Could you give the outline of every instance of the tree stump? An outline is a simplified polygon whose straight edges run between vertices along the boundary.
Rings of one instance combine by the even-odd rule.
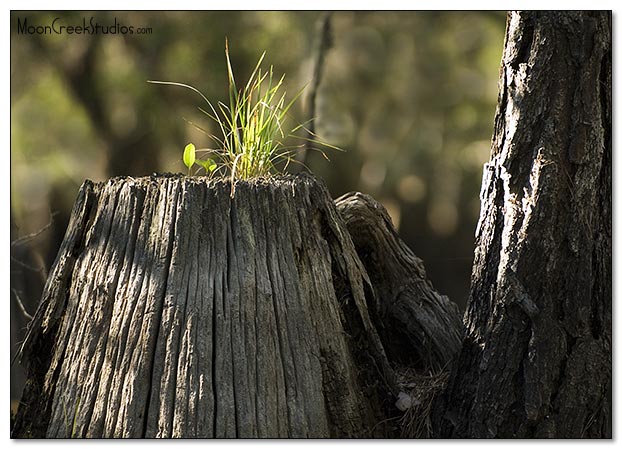
[[[424,369],[428,368],[438,372],[448,367],[461,348],[462,321],[457,305],[436,291],[427,277],[423,263],[400,238],[385,208],[370,196],[355,191],[339,197],[335,202],[355,245],[357,252],[370,278],[377,302],[378,317],[374,322],[390,359],[400,365]]]
[[[75,204],[67,233],[49,277],[41,302],[22,348],[23,361],[27,362],[28,379],[13,431],[13,437],[211,437],[219,438],[340,437],[390,436],[382,423],[392,412],[398,387],[368,309],[374,307],[373,291],[349,235],[325,188],[309,175],[236,182],[233,197],[230,182],[180,176],[157,176],[146,178],[116,178],[102,184],[84,183]]]

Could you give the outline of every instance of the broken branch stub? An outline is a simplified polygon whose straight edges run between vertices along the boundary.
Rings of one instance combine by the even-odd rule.
[[[374,289],[377,317],[374,321],[390,359],[401,365],[407,365],[437,371],[446,368],[460,350],[462,329],[462,322],[457,305],[434,289],[426,274],[423,263],[400,238],[383,206],[369,195],[353,192],[342,196],[335,201],[338,210],[343,218]]]

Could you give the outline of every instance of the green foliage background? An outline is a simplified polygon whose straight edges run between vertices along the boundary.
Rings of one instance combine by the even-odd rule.
[[[186,142],[210,146],[211,141],[182,118],[206,127],[213,126],[197,109],[201,99],[184,89],[146,84],[148,79],[171,80],[193,85],[212,100],[228,100],[224,44],[227,36],[236,78],[245,81],[264,50],[267,64],[274,64],[276,74],[286,73],[286,90],[293,95],[311,80],[320,12],[279,11],[157,12],[11,12],[11,214],[13,239],[43,228],[55,211],[54,225],[14,257],[19,261],[11,268],[12,284],[32,313],[39,298],[43,275],[55,258],[78,188],[85,178],[100,181],[116,175],[142,176],[157,172],[186,172],[180,156]],[[463,306],[468,294],[474,232],[479,212],[479,191],[483,163],[488,159],[497,94],[498,69],[504,40],[505,14],[500,12],[341,12],[332,14],[333,47],[329,50],[318,94],[316,128],[323,140],[346,149],[344,153],[328,151],[329,163],[319,153],[309,152],[304,160],[309,169],[326,182],[334,198],[352,189],[373,195],[387,207],[401,236],[424,261],[435,288]],[[27,19],[30,25],[49,25],[57,16],[63,25],[79,25],[92,18],[102,25],[118,24],[151,30],[150,34],[118,35],[19,35],[16,21]],[[292,114],[295,121],[307,121],[304,97]]]

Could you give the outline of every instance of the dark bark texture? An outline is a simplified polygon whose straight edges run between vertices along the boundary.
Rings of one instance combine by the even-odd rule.
[[[611,170],[612,152],[611,129],[611,14],[607,12],[537,12],[514,12],[509,15],[500,76],[500,90],[490,162],[485,165],[481,193],[482,208],[476,235],[476,247],[470,295],[464,319],[466,327],[462,350],[443,399],[436,404],[436,435],[442,437],[560,438],[611,437],[611,363],[612,261]]]
[[[459,351],[461,343],[462,323],[457,305],[436,291],[427,277],[423,263],[400,238],[383,206],[370,196],[356,192],[347,194],[334,201],[354,242],[358,254],[366,269],[374,289],[378,318],[374,321],[390,359],[398,365],[440,371],[447,367]]]
[[[373,291],[344,224],[324,187],[307,174],[264,181],[237,182],[233,198],[229,182],[184,177],[116,178],[104,184],[84,183],[76,202],[68,230],[23,347],[29,375],[13,433],[15,437],[362,437],[389,435],[382,421],[395,411],[396,380],[368,312],[367,301],[373,302]]]

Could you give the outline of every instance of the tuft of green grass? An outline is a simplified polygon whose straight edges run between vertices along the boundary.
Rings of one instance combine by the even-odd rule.
[[[278,160],[286,160],[285,168],[292,160],[297,147],[287,147],[284,143],[285,138],[293,135],[301,129],[306,129],[303,123],[286,131],[285,124],[288,113],[303,92],[304,87],[290,100],[286,102],[286,94],[283,88],[284,75],[276,77],[272,66],[267,70],[261,69],[266,53],[262,54],[246,84],[239,88],[235,79],[229,55],[228,41],[226,41],[225,49],[228,77],[228,104],[219,102],[215,105],[195,87],[182,83],[166,81],[147,81],[151,83],[176,86],[189,89],[200,95],[208,107],[198,109],[216,123],[220,132],[220,136],[210,135],[211,139],[217,144],[217,148],[196,149],[193,143],[186,145],[183,154],[183,160],[190,175],[193,167],[198,166],[197,172],[201,168],[209,175],[230,175],[232,182],[236,179],[246,179],[268,175],[273,171]],[[311,141],[325,147],[339,149],[317,139]],[[208,157],[198,158],[197,153]]]

